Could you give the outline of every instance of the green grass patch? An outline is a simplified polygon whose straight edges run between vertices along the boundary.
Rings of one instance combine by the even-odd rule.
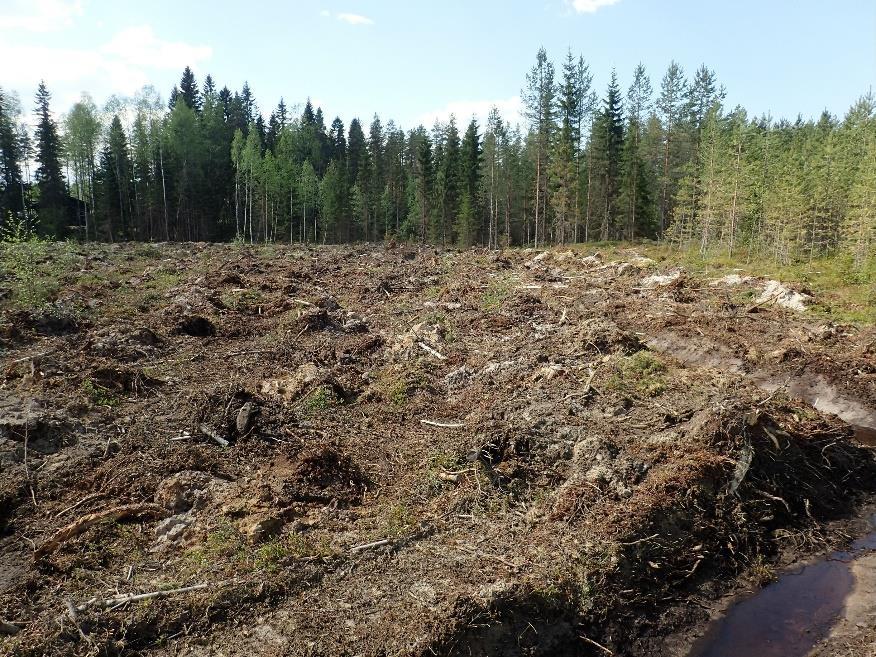
[[[495,310],[501,307],[505,302],[513,293],[513,287],[511,281],[504,279],[498,279],[490,282],[487,287],[481,295],[480,303],[482,310]]]
[[[91,379],[87,379],[82,382],[81,388],[91,405],[108,407],[113,408],[117,406],[121,403],[121,399],[110,391],[103,387],[95,383]]]
[[[613,371],[607,383],[607,387],[629,395],[636,395],[642,397],[652,397],[660,395],[666,390],[667,384],[665,374],[668,368],[659,357],[646,349],[627,357],[622,357],[615,362]]]
[[[312,416],[341,404],[342,400],[338,396],[333,388],[329,385],[320,385],[311,390],[299,403],[299,408],[305,416]]]

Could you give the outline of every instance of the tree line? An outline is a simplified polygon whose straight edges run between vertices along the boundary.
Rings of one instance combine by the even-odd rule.
[[[743,249],[781,261],[843,253],[861,267],[873,262],[876,239],[876,103],[871,92],[861,97],[841,119],[824,112],[817,121],[750,117],[742,107],[725,108],[725,90],[705,64],[688,77],[678,63],[671,63],[655,91],[644,65],[637,66],[625,91],[613,70],[604,93],[598,94],[587,62],[568,51],[558,70],[541,48],[521,90],[523,124],[512,123],[493,107],[483,127],[473,117],[463,128],[455,119],[407,130],[375,115],[367,127],[358,119],[326,121],[322,111],[308,101],[300,112],[290,110],[282,99],[265,120],[247,83],[235,93],[206,76],[201,86],[188,66],[165,104],[151,86],[129,99],[113,98],[100,110],[87,93],[57,122],[50,108],[50,94],[42,82],[36,94],[34,131],[26,129],[19,100],[0,88],[0,219],[29,222],[47,237],[92,240],[214,240],[340,242],[402,239],[463,246],[548,245],[611,240],[660,239],[698,248],[703,254]]]

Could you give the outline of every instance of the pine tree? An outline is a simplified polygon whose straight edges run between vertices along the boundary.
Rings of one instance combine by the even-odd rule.
[[[301,166],[301,170],[299,180],[298,195],[299,201],[302,206],[302,241],[307,242],[309,239],[309,234],[312,234],[314,241],[317,240],[317,229],[316,214],[314,210],[316,203],[318,203],[319,180],[313,166],[309,161],[304,161]],[[309,233],[308,222],[312,223],[312,233]]]
[[[387,173],[387,183],[384,193],[386,198],[384,223],[388,231],[395,235],[400,235],[402,217],[406,207],[406,201],[407,173],[404,162],[405,140],[404,132],[396,127],[391,120],[387,125],[386,159]]]
[[[350,189],[349,193],[350,203],[350,213],[353,229],[358,233],[363,231],[367,215],[367,206],[365,197],[358,184],[354,184]]]
[[[503,193],[503,181],[506,163],[502,161],[504,152],[507,148],[507,131],[497,107],[493,106],[488,115],[482,150],[482,165],[480,176],[483,192],[482,197],[487,201],[488,207],[486,234],[488,248],[499,248],[499,225],[500,207],[503,201],[508,202]],[[510,231],[506,228],[506,241]]]
[[[524,106],[524,114],[534,135],[535,167],[534,240],[537,248],[540,236],[544,242],[544,232],[545,212],[547,205],[547,173],[549,166],[548,152],[554,127],[555,106],[554,66],[547,58],[546,50],[542,47],[538,52],[535,64],[527,76],[527,86],[521,93]]]
[[[857,164],[849,166],[851,183],[848,195],[848,208],[840,227],[841,245],[849,254],[857,270],[862,272],[868,269],[873,272],[876,267],[876,102],[871,92],[860,99],[850,111],[845,120],[843,128],[850,139],[847,147],[851,154],[851,160]]]
[[[687,90],[687,104],[689,115],[689,120],[694,130],[699,135],[708,114],[714,105],[723,101],[726,94],[723,87],[718,87],[716,74],[704,64],[696,72],[692,83]]]
[[[556,227],[556,237],[561,243],[565,243],[567,229],[571,224],[573,241],[577,241],[578,227],[580,220],[579,208],[580,198],[580,156],[581,138],[584,115],[587,110],[586,97],[589,93],[590,77],[582,58],[576,63],[570,49],[563,67],[563,78],[559,88],[559,101],[558,106],[560,123],[559,142],[554,145],[554,156],[565,158],[564,162],[554,162],[555,167],[552,171],[552,188],[565,197],[553,204],[554,209],[563,208],[562,217],[558,216],[558,223]],[[574,175],[567,174],[570,167]]]
[[[36,114],[37,122],[35,132],[36,146],[36,159],[39,165],[35,173],[35,177],[38,193],[39,223],[41,232],[59,239],[65,237],[70,219],[65,180],[62,175],[60,162],[61,144],[56,123],[52,117],[49,105],[51,98],[44,82],[40,82],[36,96]]]
[[[662,165],[660,173],[660,232],[663,232],[673,215],[672,201],[679,177],[678,169],[677,146],[679,127],[683,119],[687,86],[683,71],[676,62],[672,61],[661,82],[661,94],[657,102],[664,133]]]
[[[322,220],[323,242],[327,240],[327,235],[337,236],[342,219],[346,214],[346,174],[342,167],[344,165],[333,159],[329,164],[319,188],[320,214]]]
[[[625,216],[625,238],[631,240],[636,238],[641,229],[649,232],[651,209],[645,199],[650,196],[650,177],[647,172],[646,163],[641,151],[641,143],[644,131],[644,119],[650,111],[652,88],[644,67],[640,62],[634,72],[634,77],[627,95],[628,122],[622,160],[622,205]],[[646,216],[641,216],[642,211]]]

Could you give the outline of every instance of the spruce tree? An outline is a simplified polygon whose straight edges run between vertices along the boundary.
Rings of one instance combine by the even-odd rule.
[[[357,183],[359,178],[360,168],[367,163],[367,147],[364,133],[358,118],[353,118],[349,126],[347,140],[347,169],[348,181],[349,187]]]
[[[344,175],[346,176],[347,145],[345,135],[345,128],[343,122],[340,117],[336,117],[333,121],[329,130],[328,138],[329,150],[329,158],[334,161],[339,161],[343,163],[344,167]]]
[[[472,118],[467,127],[460,146],[461,164],[462,192],[468,195],[473,214],[477,216],[479,183],[481,171],[481,161],[482,153],[479,129],[476,119]]]
[[[36,96],[36,107],[35,111],[37,122],[35,130],[37,168],[35,174],[38,195],[39,225],[42,233],[60,239],[66,237],[70,216],[65,180],[62,175],[60,160],[61,146],[57,125],[51,115],[50,106],[51,97],[44,82],[40,82]]]
[[[447,124],[443,129],[443,143],[440,154],[436,159],[437,176],[436,174],[435,192],[438,214],[438,221],[433,227],[433,239],[445,245],[448,241],[455,241],[452,234],[459,210],[463,166],[462,162],[460,138],[455,118],[452,114]]]
[[[429,219],[431,215],[434,178],[434,166],[432,144],[424,130],[417,149],[415,169],[416,191],[416,196],[419,209],[419,237],[421,242],[425,242],[428,232]]]
[[[603,106],[598,122],[598,140],[595,146],[598,150],[601,164],[601,174],[602,194],[600,212],[602,217],[600,232],[600,239],[605,241],[617,237],[618,233],[615,224],[618,213],[618,198],[621,168],[624,131],[621,94],[616,72],[612,72]]]

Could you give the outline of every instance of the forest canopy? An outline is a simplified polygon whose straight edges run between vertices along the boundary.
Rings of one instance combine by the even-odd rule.
[[[357,118],[327,122],[322,110],[308,102],[293,112],[282,100],[266,115],[246,82],[238,92],[219,86],[209,74],[200,82],[187,66],[166,104],[151,86],[129,99],[112,98],[101,110],[87,93],[57,120],[46,85],[40,82],[34,105],[35,128],[29,130],[20,100],[0,87],[0,215],[5,227],[24,224],[47,238],[116,241],[303,241],[325,243],[398,239],[462,246],[550,245],[613,240],[659,239],[711,253],[743,250],[781,262],[841,254],[858,270],[872,267],[876,245],[876,106],[872,92],[861,97],[841,119],[825,112],[816,120],[752,117],[741,107],[725,108],[725,89],[705,64],[689,75],[674,61],[654,83],[643,65],[636,67],[626,88],[613,70],[607,88],[596,90],[588,64],[569,50],[557,67],[541,48],[523,83],[521,124],[493,108],[484,126],[465,116],[407,130],[375,115],[367,126]]]

